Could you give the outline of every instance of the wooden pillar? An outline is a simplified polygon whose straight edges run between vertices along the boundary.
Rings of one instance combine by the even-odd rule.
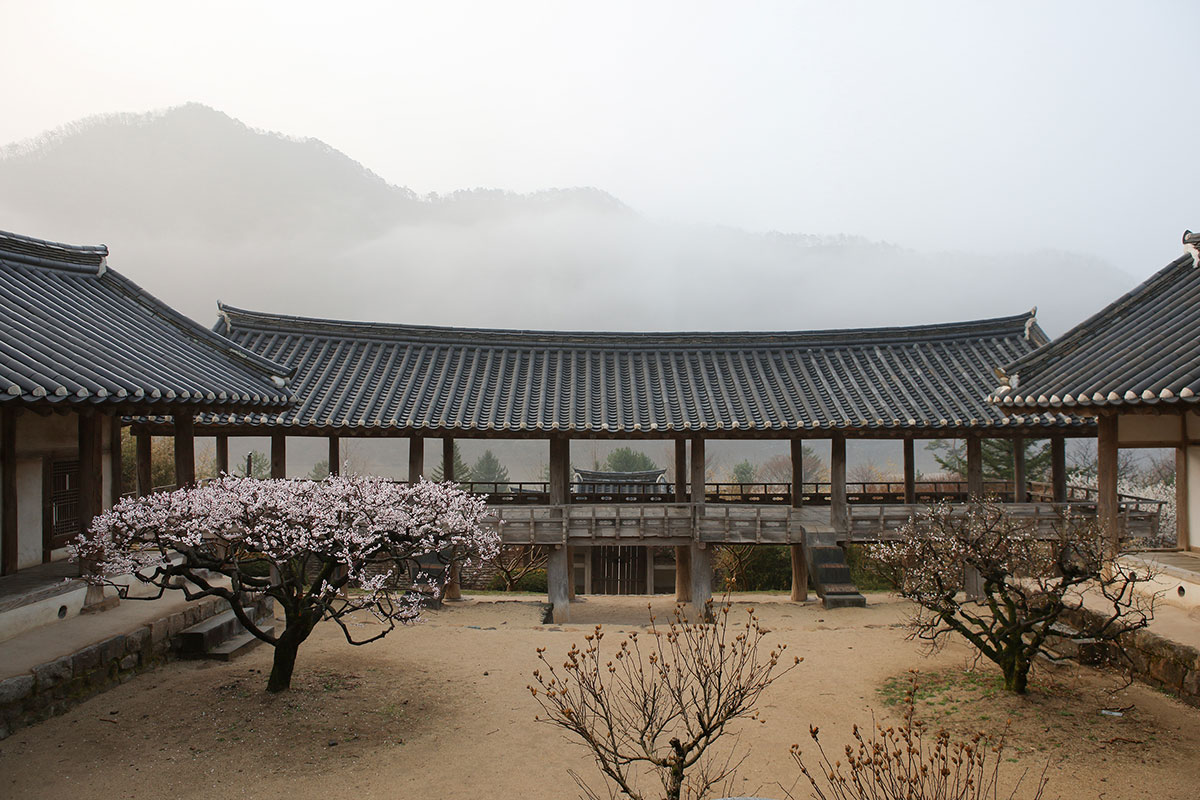
[[[804,543],[802,538],[801,542],[790,544],[791,576],[791,600],[795,602],[808,601],[808,570]],[[790,439],[792,483],[791,490],[791,505],[793,509],[801,509],[803,505],[803,440],[799,438]]]
[[[916,503],[916,494],[915,483],[916,479],[915,458],[915,443],[913,437],[907,435],[903,440],[904,497],[904,502],[911,505]]]
[[[1067,478],[1065,448],[1065,436],[1053,436],[1051,440],[1051,466],[1052,500],[1057,503],[1063,503],[1067,501]]]
[[[1097,517],[1103,531],[1109,542],[1109,552],[1113,557],[1119,552],[1120,538],[1118,489],[1118,427],[1116,415],[1102,415],[1097,418],[1098,437],[1097,442]]]
[[[550,439],[549,466],[549,500],[551,505],[566,505],[570,500],[569,479],[570,441],[566,436],[556,435]]]
[[[968,435],[966,439],[967,465],[967,487],[969,499],[975,500],[982,499],[984,494],[983,481],[982,450],[982,438],[976,435]]]
[[[561,545],[555,545],[551,551],[547,566],[549,600],[553,608],[553,618],[555,622],[568,622],[570,617],[570,602],[574,587],[572,577],[574,551],[564,539]],[[565,509],[561,508],[570,502],[569,479],[570,441],[565,435],[553,435],[549,443],[549,500],[551,505],[560,507],[554,512],[557,517],[565,516]]]
[[[1014,485],[1013,490],[1013,502],[1018,503],[1027,502],[1026,454],[1025,453],[1026,441],[1024,437],[1015,437],[1012,439],[1013,453]]]
[[[711,556],[712,550],[696,539],[690,544],[691,602],[695,619],[702,621],[711,621],[712,617],[709,603],[712,599],[712,571]]]
[[[328,436],[328,467],[330,476],[336,476],[341,474],[340,437],[335,435]]]
[[[552,546],[547,561],[548,598],[552,608],[552,622],[562,624],[570,621],[569,580],[570,566],[568,562],[568,548],[563,544]]]
[[[410,483],[418,483],[424,475],[424,438],[420,436],[413,436],[409,438],[408,479]]]
[[[17,572],[19,543],[18,534],[18,514],[16,445],[16,409],[4,407],[0,409],[0,574],[7,575]]]
[[[1186,445],[1176,448],[1176,475],[1175,479],[1176,511],[1177,545],[1178,549],[1187,553],[1191,548],[1189,519],[1190,515],[1189,480],[1189,470]]]
[[[286,435],[281,431],[276,431],[271,433],[271,470],[270,475],[272,479],[283,479],[287,477],[286,453]]]
[[[687,603],[690,598],[690,550],[688,546],[675,546],[675,573],[676,603]],[[687,455],[687,439],[680,438],[675,440],[675,502],[680,503],[685,502],[688,490],[689,477]]]
[[[849,514],[846,481],[847,472],[846,453],[846,440],[844,435],[835,433],[831,440],[830,473],[830,504],[831,526],[840,534],[846,534],[849,530]]]
[[[87,531],[91,526],[92,520],[103,508],[101,423],[104,417],[97,414],[79,414],[78,421],[79,480],[79,513],[80,531]],[[94,610],[103,608],[104,600],[103,586],[89,584],[84,601],[85,609]],[[80,561],[80,575],[89,572],[91,565]]]
[[[174,452],[176,488],[192,487],[195,483],[194,432],[194,420],[190,411],[174,415]]]
[[[687,602],[691,603],[698,619],[702,618],[712,594],[712,576],[711,551],[699,542],[698,531],[693,530],[693,537],[688,549],[688,562],[687,566],[689,593]],[[691,500],[695,507],[697,524],[704,508],[705,498],[706,464],[705,441],[702,436],[696,436],[691,439],[690,482]]]
[[[135,457],[136,463],[136,490],[139,497],[147,495],[153,490],[152,481],[151,462],[152,458],[151,435],[146,433],[138,433],[135,438],[136,453]]]
[[[646,592],[649,596],[655,594],[655,578],[656,574],[655,563],[655,558],[656,548],[652,546],[645,546],[646,556]]]
[[[110,458],[109,456],[110,474],[109,495],[107,499],[107,507],[111,507],[119,501],[123,491],[122,458],[122,429],[121,418],[119,414],[114,414],[109,419]]]
[[[456,481],[454,451],[454,440],[448,437],[442,438],[442,462],[443,480],[447,482],[452,482]]]
[[[222,434],[217,434],[215,442],[216,470],[218,475],[229,474],[229,444],[228,435]]]

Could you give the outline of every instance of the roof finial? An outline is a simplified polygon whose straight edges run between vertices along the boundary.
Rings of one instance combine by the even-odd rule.
[[[1036,324],[1037,306],[1030,308],[1029,317],[1026,321],[1024,328],[1024,338],[1027,340],[1031,340],[1031,335],[1032,329]]]
[[[1189,230],[1185,230],[1182,239],[1184,246],[1185,252],[1191,255],[1194,268],[1200,267],[1200,233],[1194,233]]]

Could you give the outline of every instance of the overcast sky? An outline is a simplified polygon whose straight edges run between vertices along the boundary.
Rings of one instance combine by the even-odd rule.
[[[920,249],[1019,250],[1053,248],[1097,254],[1140,279],[1179,254],[1182,229],[1200,227],[1200,202],[1193,186],[1200,115],[1195,54],[1200,2],[1090,2],[584,3],[546,2],[298,3],[0,2],[0,142],[12,142],[88,115],[118,111],[139,112],[198,100],[256,127],[325,141],[398,184],[422,193],[480,186],[517,190],[588,185],[604,189],[650,217],[790,232],[861,235]]]

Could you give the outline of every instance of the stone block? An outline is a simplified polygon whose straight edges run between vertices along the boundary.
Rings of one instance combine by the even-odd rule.
[[[151,639],[151,630],[149,626],[144,626],[132,632],[125,637],[125,652],[130,653],[139,653],[146,649],[150,643]]]
[[[113,661],[119,660],[126,653],[126,636],[122,635],[117,635],[99,643],[101,651],[101,666],[106,665]]]
[[[5,707],[19,703],[23,703],[33,692],[35,687],[33,674],[20,675],[0,681],[0,707]]]
[[[37,692],[43,692],[68,680],[72,677],[72,656],[68,655],[47,663],[36,666],[32,669]]]
[[[1150,676],[1167,688],[1175,692],[1181,689],[1185,672],[1184,666],[1171,658],[1158,658],[1150,665]]]
[[[168,638],[172,637],[187,627],[185,612],[177,612],[167,617],[167,632]]]
[[[130,653],[121,658],[119,664],[119,668],[122,670],[132,670],[136,668],[139,662],[139,658],[137,653]]]
[[[1185,698],[1190,695],[1200,700],[1200,671],[1194,670],[1189,670],[1183,679],[1181,691],[1181,696]]]
[[[97,669],[101,666],[103,658],[103,650],[102,643],[95,643],[78,651],[72,656],[73,673],[77,678]]]

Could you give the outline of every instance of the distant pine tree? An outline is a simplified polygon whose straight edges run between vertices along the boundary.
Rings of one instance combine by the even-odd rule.
[[[324,459],[316,462],[313,466],[308,476],[308,480],[320,481],[328,477],[330,473],[328,460]]]
[[[468,482],[474,480],[474,473],[471,467],[467,464],[463,458],[457,441],[453,445],[453,468],[454,480],[457,482]],[[445,475],[444,464],[439,464],[433,471],[430,479],[436,482],[441,482],[445,480]]]
[[[627,447],[621,447],[611,452],[605,462],[605,469],[614,472],[639,472],[659,469],[658,465],[650,457],[643,453]]]
[[[507,469],[497,458],[490,449],[484,452],[470,469],[471,479],[477,483],[491,483],[498,484],[493,491],[506,491],[509,480],[509,474]]]
[[[1009,439],[984,439],[981,449],[984,480],[1014,480],[1013,441]],[[934,458],[946,472],[963,476],[967,474],[965,441],[936,439],[926,444],[926,449],[934,454]],[[1025,439],[1026,477],[1030,480],[1045,480],[1049,474],[1051,463],[1050,441]]]

